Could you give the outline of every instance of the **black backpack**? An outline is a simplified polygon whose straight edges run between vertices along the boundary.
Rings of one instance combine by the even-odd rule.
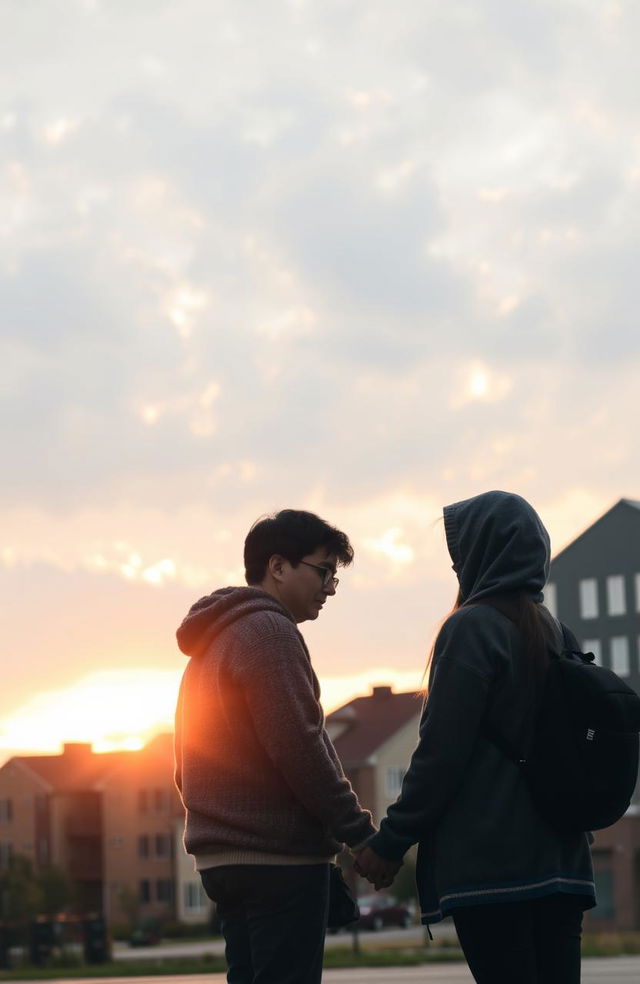
[[[629,806],[638,777],[640,717],[640,696],[611,670],[595,664],[593,653],[583,653],[570,630],[561,624],[564,646],[560,654],[551,652],[538,705],[530,747],[520,756],[490,727],[485,728],[485,734],[498,748],[522,769],[538,812],[559,832],[591,831],[610,826],[623,816]]]

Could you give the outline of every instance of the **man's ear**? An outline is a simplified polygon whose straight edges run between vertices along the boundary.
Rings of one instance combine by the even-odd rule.
[[[280,554],[274,554],[269,559],[267,567],[270,574],[274,579],[279,582],[282,581],[285,570],[285,566],[287,562]]]

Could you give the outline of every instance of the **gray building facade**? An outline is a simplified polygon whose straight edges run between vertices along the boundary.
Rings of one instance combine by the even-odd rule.
[[[599,663],[612,669],[640,694],[640,500],[621,499],[553,559],[545,592],[545,602],[552,612],[573,630],[585,651],[592,651]],[[593,849],[599,905],[587,916],[587,929],[640,930],[640,785],[637,785],[631,807],[625,817],[612,827],[596,833]]]

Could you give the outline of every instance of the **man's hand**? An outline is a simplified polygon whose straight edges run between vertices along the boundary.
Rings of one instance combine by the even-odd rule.
[[[354,864],[355,870],[373,884],[376,890],[389,887],[392,883],[403,862],[388,860],[380,857],[369,847],[365,847],[356,854]]]

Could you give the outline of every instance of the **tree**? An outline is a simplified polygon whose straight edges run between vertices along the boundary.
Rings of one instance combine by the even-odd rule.
[[[417,896],[417,891],[415,878],[416,872],[416,867],[414,862],[410,857],[406,857],[393,883],[392,892],[398,901],[406,903],[415,900]]]
[[[24,922],[36,916],[40,910],[42,903],[42,890],[31,859],[25,856],[17,854],[10,857],[6,866],[0,873],[0,917],[5,920],[13,922]]]
[[[125,915],[128,921],[130,928],[134,928],[138,923],[140,911],[140,900],[138,895],[130,886],[126,885],[119,890],[118,902],[121,910]]]
[[[41,911],[45,914],[51,916],[57,915],[64,911],[72,902],[74,893],[70,879],[63,869],[55,865],[50,865],[43,868],[38,872],[37,879],[41,894]]]

